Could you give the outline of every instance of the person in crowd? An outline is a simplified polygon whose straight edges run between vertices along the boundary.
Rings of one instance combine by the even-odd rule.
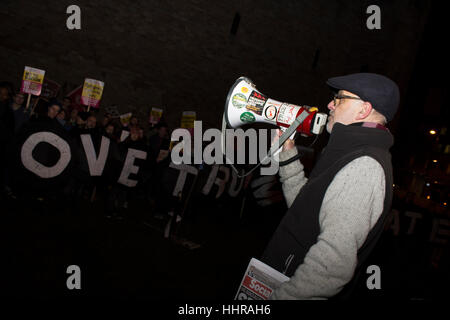
[[[11,83],[6,82],[1,82],[0,85],[0,104],[4,104],[8,105],[11,101],[12,97],[12,92],[13,92]]]
[[[159,122],[159,123],[155,125],[155,134],[152,135],[149,139],[149,154],[151,161],[156,163],[156,160],[162,148],[166,150],[168,149],[169,139],[169,129],[167,124],[163,122]]]
[[[112,117],[109,113],[105,113],[102,120],[101,125],[102,128],[106,128],[111,122],[112,121]]]
[[[107,124],[106,127],[103,128],[102,134],[110,139],[114,141],[117,141],[117,135],[116,137],[117,129],[114,123],[110,122],[112,123]]]
[[[66,112],[64,108],[62,108],[59,112],[56,117],[57,121],[64,127],[66,123]]]
[[[17,92],[14,96],[12,103],[10,104],[10,108],[11,108],[14,114],[14,130],[15,134],[17,134],[23,125],[28,121],[30,117],[29,112],[28,113],[24,104],[25,100],[25,95],[21,92]]]
[[[10,105],[14,112],[15,111],[19,109],[24,106],[25,98],[25,94],[19,91],[14,96],[11,104]]]
[[[87,118],[86,122],[86,126],[85,128],[89,130],[90,129],[95,129],[97,124],[97,120],[95,115],[91,115]]]
[[[169,126],[164,122],[160,122],[155,125],[155,133],[149,138],[148,149],[148,156],[147,165],[149,169],[151,178],[151,182],[148,186],[148,190],[147,190],[150,202],[156,203],[154,214],[155,219],[164,219],[165,207],[161,201],[155,201],[164,198],[163,190],[159,187],[162,183],[162,179],[164,172],[170,164],[169,147],[170,142],[169,139]]]
[[[76,126],[74,126],[78,129],[84,129],[86,124],[87,117],[86,117],[84,112],[78,112],[77,116],[76,117]]]
[[[59,114],[62,109],[62,105],[59,102],[55,101],[50,103],[49,104],[48,110],[47,114],[48,118],[53,119],[55,119],[58,114]]]
[[[134,127],[138,127],[139,125],[139,120],[136,116],[132,116],[130,120],[129,126],[130,128]]]
[[[91,177],[88,165],[85,160],[83,152],[79,152],[77,155],[78,163],[76,170],[76,176],[72,179],[71,184],[72,193],[76,194],[79,197],[86,199],[90,199],[95,195],[97,188],[103,188],[100,177]],[[70,130],[70,134],[73,144],[77,146],[76,150],[83,150],[83,147],[80,136],[86,134],[90,135],[96,149],[98,148],[101,140],[101,131],[97,126],[97,119],[95,115],[87,112],[77,112],[79,113],[72,112],[74,118],[76,114],[76,125]]]
[[[71,127],[74,127],[78,125],[77,122],[78,114],[78,110],[74,109],[72,109],[71,113],[70,111],[70,116],[68,122]]]
[[[71,113],[72,107],[72,102],[71,98],[66,96],[66,97],[63,98],[62,107],[62,109],[64,109],[67,115],[70,111]]]
[[[93,133],[97,132],[96,127],[97,122],[96,117],[95,115],[92,115],[86,112],[78,112],[76,120],[76,126],[75,126],[70,130],[71,134],[74,138],[78,138],[79,135],[85,133]]]
[[[36,112],[32,113],[31,120],[34,121],[57,121],[56,117],[62,109],[62,105],[59,101],[55,99],[51,99],[48,103],[44,100],[39,100],[38,105],[35,110],[39,108],[40,109]]]
[[[60,110],[60,111],[56,117],[57,121],[62,125],[65,130],[70,131],[72,128],[72,126],[69,121],[66,120],[67,116],[66,115],[66,111],[64,108]]]
[[[61,199],[62,191],[65,187],[70,169],[64,171],[55,179],[36,179],[32,176],[29,176],[30,172],[24,167],[20,163],[22,148],[23,144],[32,136],[38,132],[50,132],[57,135],[71,146],[71,142],[67,133],[62,126],[60,121],[63,116],[61,103],[57,99],[53,99],[46,103],[46,112],[42,109],[40,116],[31,118],[29,122],[20,129],[16,136],[14,146],[14,157],[18,157],[19,162],[17,160],[11,165],[13,174],[11,176],[12,188],[16,194],[26,197],[30,196],[41,199]],[[57,163],[61,156],[51,141],[50,144],[46,143],[39,144],[33,150],[33,158],[45,166],[51,166]],[[46,100],[41,99],[43,104]]]
[[[62,104],[56,98],[52,98],[49,100],[42,98],[38,96],[33,96],[31,99],[28,111],[30,114],[30,120],[35,120],[41,118],[41,120],[49,117],[48,113],[49,109],[49,107],[54,101],[59,107],[59,109],[62,109]],[[56,116],[52,118],[54,119],[57,116],[55,115]]]
[[[129,201],[134,199],[138,191],[134,190],[131,193],[129,188],[116,182],[112,187],[109,195],[109,199],[107,202],[107,217],[111,217],[119,219],[123,218],[124,213],[128,208]],[[143,140],[140,136],[139,129],[138,127],[131,127],[129,136],[124,141],[119,143],[119,151],[125,158],[128,152],[128,149],[132,149],[146,151],[146,146]],[[134,179],[138,179],[138,186],[135,188],[140,188],[143,181],[143,176],[145,169],[145,162],[136,158],[135,162],[139,163],[139,171]]]
[[[0,85],[0,154],[3,156],[0,156],[0,180],[2,192],[8,194],[9,192],[9,188],[7,185],[7,168],[8,158],[3,155],[8,154],[8,151],[11,146],[11,141],[13,140],[14,132],[14,113],[10,107],[11,99],[11,90],[10,86],[6,83],[2,82]]]
[[[117,139],[114,141],[119,142],[120,142],[120,139],[122,131],[122,125],[119,119],[114,119],[110,124],[114,125],[114,137]]]

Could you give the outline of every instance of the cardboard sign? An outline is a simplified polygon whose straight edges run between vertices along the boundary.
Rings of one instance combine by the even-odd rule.
[[[61,87],[61,85],[54,81],[49,79],[44,79],[44,80],[40,97],[48,100],[56,97]]]
[[[22,83],[21,86],[21,92],[26,93],[27,93],[38,96],[41,94],[42,86],[44,79],[45,71],[43,70],[38,69],[26,66],[25,67]]]
[[[189,129],[194,128],[194,123],[196,119],[196,112],[194,111],[184,111],[182,114],[181,124],[181,128],[184,128]]]
[[[128,126],[129,123],[131,119],[132,115],[132,113],[130,112],[125,114],[120,115],[120,120],[123,126]]]
[[[279,272],[271,267],[256,259],[252,258],[245,273],[234,300],[268,300],[274,290],[280,286],[284,282],[288,281],[289,277]]]
[[[99,104],[101,99],[104,86],[104,84],[102,81],[91,79],[86,78],[84,84],[81,99],[82,104],[92,107],[97,108],[99,108]]]
[[[182,114],[181,124],[181,128],[189,129],[188,130],[190,133],[192,137],[194,133],[194,123],[196,120],[196,112],[194,111],[184,111]]]
[[[163,110],[158,108],[153,107],[151,110],[149,119],[149,123],[153,125],[157,124],[160,120],[162,116],[163,112]]]
[[[126,130],[122,130],[120,138],[120,142],[122,142],[126,140],[126,139],[130,134],[130,132]]]

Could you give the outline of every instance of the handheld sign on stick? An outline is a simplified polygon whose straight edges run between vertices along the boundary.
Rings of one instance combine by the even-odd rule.
[[[153,107],[151,110],[149,119],[149,123],[154,126],[155,125],[159,122],[161,118],[163,113],[163,109]]]
[[[45,70],[42,70],[26,66],[25,67],[23,78],[21,86],[21,92],[28,93],[26,108],[28,110],[31,98],[31,95],[39,96],[41,94],[42,86],[44,80]]]
[[[90,110],[91,106],[94,108],[99,108],[99,104],[101,99],[104,86],[104,82],[98,80],[90,79],[86,78],[84,84],[81,99],[82,104],[88,106],[88,113]]]
[[[126,127],[129,125],[132,115],[132,112],[128,112],[128,113],[120,115],[120,121],[123,126]]]
[[[182,113],[181,124],[181,128],[187,129],[190,133],[192,137],[194,133],[194,123],[196,120],[196,112],[194,111],[185,111]]]

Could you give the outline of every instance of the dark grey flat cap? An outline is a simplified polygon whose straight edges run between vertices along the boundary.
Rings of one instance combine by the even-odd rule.
[[[345,90],[357,95],[362,99],[371,103],[374,109],[386,117],[387,121],[392,120],[398,108],[400,99],[400,93],[397,84],[390,79],[382,75],[371,73],[357,73],[344,76],[329,78],[326,83],[331,87],[337,90]]]

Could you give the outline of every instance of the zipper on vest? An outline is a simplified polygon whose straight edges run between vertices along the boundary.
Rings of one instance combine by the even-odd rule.
[[[282,273],[285,274],[286,274],[287,271],[294,257],[294,254],[290,254],[287,258],[285,262],[285,267]]]

